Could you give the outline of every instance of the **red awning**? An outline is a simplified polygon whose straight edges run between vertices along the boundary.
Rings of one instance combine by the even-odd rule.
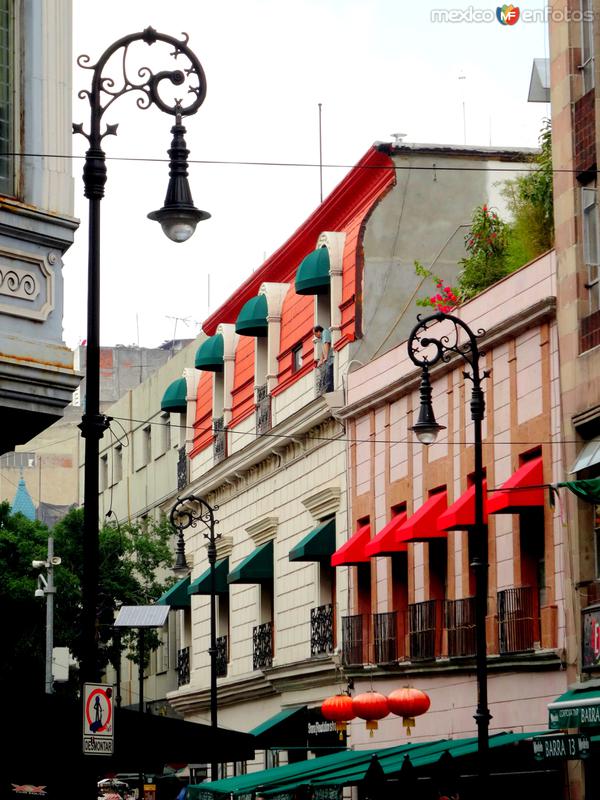
[[[466,530],[475,526],[475,485],[472,485],[453,503],[440,516],[438,520],[438,527],[440,531],[459,530]],[[487,525],[487,483],[485,479],[483,482],[483,522]]]
[[[407,545],[396,541],[396,533],[399,528],[407,519],[407,512],[402,512],[391,519],[373,539],[368,542],[365,548],[366,555],[371,557],[376,556],[387,556],[407,551]]]
[[[345,542],[331,557],[331,565],[335,567],[340,566],[344,566],[355,565],[363,563],[369,563],[370,559],[365,552],[365,548],[370,540],[370,525],[367,524],[359,528],[350,539]]]
[[[438,530],[438,520],[440,516],[447,508],[447,492],[443,491],[434,494],[411,516],[400,526],[396,533],[396,542],[401,543],[419,541],[426,541],[433,538],[446,538],[446,532]]]
[[[524,463],[502,486],[499,490],[490,492],[487,503],[488,513],[517,513],[532,507],[544,506],[543,467],[542,456]]]

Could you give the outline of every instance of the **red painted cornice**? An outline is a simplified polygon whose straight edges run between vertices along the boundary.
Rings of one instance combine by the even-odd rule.
[[[234,323],[244,303],[257,294],[262,282],[291,282],[301,260],[314,249],[319,235],[322,231],[341,231],[355,215],[358,208],[365,208],[365,214],[395,179],[394,164],[390,156],[372,146],[332,192],[284,244],[269,257],[236,291],[226,302],[204,321],[202,328],[207,335],[213,335],[220,323]]]

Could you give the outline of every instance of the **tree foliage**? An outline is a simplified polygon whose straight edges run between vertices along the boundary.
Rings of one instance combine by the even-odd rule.
[[[12,515],[8,503],[0,504],[0,605],[9,619],[8,634],[4,644],[11,656],[0,663],[0,675],[20,684],[25,680],[35,680],[40,686],[44,679],[45,637],[45,603],[34,597],[37,577],[30,561],[46,559],[49,530],[39,522],[31,522],[20,514]],[[160,580],[172,562],[169,540],[173,534],[166,522],[159,524],[149,522],[142,524],[105,525],[99,532],[99,577],[97,619],[97,632],[99,667],[103,669],[111,660],[114,664],[118,657],[113,640],[113,620],[120,605],[151,604],[173,583],[173,579]],[[68,647],[78,661],[81,656],[81,624],[83,556],[83,510],[75,509],[52,529],[55,554],[61,557],[61,563],[53,572],[56,587],[54,645]],[[157,645],[157,640],[149,635],[145,643],[151,647]],[[135,647],[131,650],[135,659]]]

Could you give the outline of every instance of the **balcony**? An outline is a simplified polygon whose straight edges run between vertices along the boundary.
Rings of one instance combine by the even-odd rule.
[[[500,654],[518,653],[534,649],[534,643],[539,637],[539,621],[534,612],[534,590],[531,586],[502,590],[497,593],[499,648]]]
[[[334,613],[332,604],[326,604],[311,609],[310,615],[311,631],[311,657],[323,654],[332,653],[334,648],[334,638],[333,633]]]
[[[410,654],[411,660],[425,660],[434,659],[441,654],[442,634],[442,600],[430,600],[408,605]]]
[[[226,430],[224,426],[224,417],[213,418],[213,430],[214,434],[213,449],[213,455],[215,463],[218,463],[226,457]]]
[[[366,630],[368,622],[368,618],[361,614],[342,617],[342,658],[344,665],[360,665],[369,661],[367,652],[368,640],[368,630]]]
[[[445,601],[445,623],[447,631],[448,653],[448,658],[454,658],[476,655],[475,597]]]
[[[186,647],[178,650],[177,659],[177,664],[178,686],[179,687],[186,685],[190,683],[190,647]]]
[[[253,669],[257,670],[271,667],[273,660],[273,622],[268,622],[259,625],[253,628]]]
[[[229,656],[228,647],[228,636],[224,635],[216,638],[216,647],[217,651],[216,656],[216,677],[226,677],[227,673]]]
[[[267,384],[260,386],[256,388],[256,433],[261,434],[267,432],[271,427],[271,398],[268,392]]]
[[[374,662],[377,664],[383,664],[392,663],[398,660],[398,616],[396,612],[388,612],[386,613],[378,613],[373,615],[374,653]]]
[[[326,363],[315,367],[315,396],[318,397],[326,393],[334,390],[333,369],[333,363]]]

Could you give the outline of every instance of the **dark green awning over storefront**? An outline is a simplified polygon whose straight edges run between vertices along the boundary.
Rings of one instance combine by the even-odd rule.
[[[335,543],[336,532],[335,519],[333,518],[322,523],[301,540],[289,553],[289,560],[295,562],[305,562],[324,561],[328,562],[335,551]]]
[[[570,690],[556,698],[553,702],[548,704],[549,716],[549,729],[600,727],[600,686],[589,690],[583,687]]]
[[[186,413],[187,409],[187,385],[185,377],[181,377],[170,384],[167,388],[163,396],[161,403],[161,411],[179,413]]]
[[[235,323],[235,330],[237,334],[248,336],[267,336],[268,332],[268,325],[267,316],[268,312],[267,299],[265,295],[257,295],[246,302],[242,308]]]
[[[222,334],[217,334],[208,338],[201,344],[196,352],[195,359],[195,369],[218,372],[223,371],[224,361],[224,342]]]
[[[273,580],[273,541],[271,540],[257,548],[235,568],[230,572],[227,579],[229,584],[260,584]]]
[[[227,579],[229,568],[229,559],[225,558],[215,563],[215,586],[217,594],[227,594],[229,590]],[[211,572],[210,567],[197,578],[197,579],[190,584],[187,591],[189,595],[211,595]]]
[[[330,289],[330,265],[329,252],[327,247],[321,247],[306,256],[300,264],[297,271],[295,279],[295,289],[297,294],[304,295],[311,295],[326,294]]]
[[[190,584],[190,576],[187,576],[175,584],[162,595],[157,601],[157,605],[167,605],[175,609],[181,609],[190,607],[190,599],[188,593],[188,588]]]

